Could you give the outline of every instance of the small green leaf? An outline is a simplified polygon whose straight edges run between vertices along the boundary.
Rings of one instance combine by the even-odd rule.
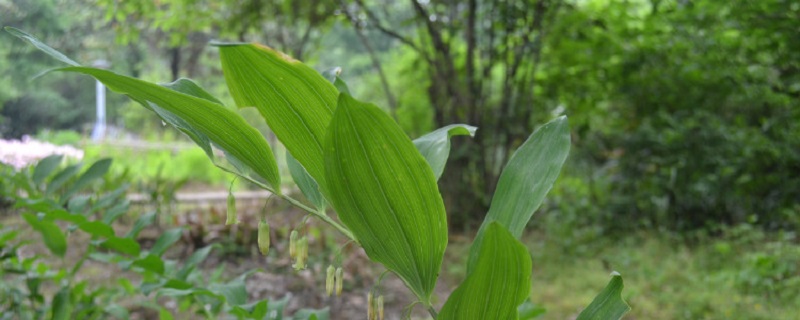
[[[246,304],[248,295],[245,286],[244,279],[251,274],[250,273],[246,273],[229,282],[224,284],[214,283],[209,286],[208,290],[217,295],[225,297],[227,303],[232,306],[240,306]]]
[[[77,175],[82,165],[81,163],[69,166],[57,173],[50,181],[47,185],[46,190],[46,194],[51,194],[63,186],[68,180]]]
[[[163,260],[159,257],[149,253],[146,257],[135,260],[132,265],[158,274],[163,274],[165,269]]]
[[[176,276],[177,278],[185,280],[196,266],[207,258],[211,251],[216,245],[210,245],[195,251],[186,261]]]
[[[240,318],[253,319],[259,319],[257,320],[265,319],[268,311],[268,300],[262,300],[257,302],[247,304],[239,306],[233,306],[232,310],[232,314]]]
[[[66,320],[71,319],[72,312],[73,306],[70,297],[70,287],[62,287],[57,294],[53,297],[52,306],[52,320]]]
[[[501,225],[494,221],[487,226],[483,243],[480,248],[476,264],[473,270],[451,295],[444,305],[437,319],[441,320],[456,319],[518,319],[518,306],[528,298],[530,292],[532,263],[527,248]]]
[[[68,208],[70,212],[75,213],[82,213],[87,206],[91,197],[87,195],[76,196],[71,198],[68,202],[67,208]]]
[[[134,225],[131,229],[125,236],[127,238],[136,238],[141,231],[146,227],[153,224],[155,221],[156,214],[152,212],[145,214],[138,218]]]
[[[577,320],[615,320],[619,319],[630,310],[630,306],[621,298],[621,293],[624,286],[621,275],[616,272],[612,272],[612,278],[606,287],[594,299],[589,306],[580,313]]]
[[[130,204],[129,200],[124,200],[105,212],[102,219],[103,223],[110,224],[114,222],[115,220],[128,211]]]
[[[275,135],[324,190],[323,145],[328,124],[331,120],[338,93],[336,88],[315,70],[288,56],[265,46],[254,44],[219,44],[223,72],[231,94],[239,107],[255,107],[260,112]]]
[[[339,67],[335,67],[330,69],[326,70],[321,73],[323,77],[335,86],[340,93],[345,93],[351,95],[350,91],[346,83],[339,76],[343,69]]]
[[[171,313],[168,309],[162,307],[162,308],[159,309],[159,319],[162,320],[174,320],[174,318]]]
[[[67,248],[66,237],[59,227],[53,221],[45,220],[39,220],[35,215],[28,213],[23,213],[22,216],[31,227],[42,235],[44,243],[52,253],[60,257],[63,257]]]
[[[32,180],[37,186],[43,182],[45,178],[51,174],[58,166],[61,162],[64,156],[60,155],[51,155],[39,161],[34,169]]]
[[[292,320],[310,320],[314,319],[321,320],[330,320],[330,312],[328,307],[321,309],[300,309],[293,315]]]
[[[79,226],[80,229],[90,234],[90,235],[109,238],[114,236],[114,230],[108,225],[102,222],[98,221],[88,221],[90,222],[81,223]]]
[[[112,303],[107,306],[104,309],[105,312],[111,315],[117,319],[121,319],[125,320],[130,318],[130,315],[127,309],[117,304]]]
[[[75,183],[70,186],[67,192],[64,196],[65,198],[87,186],[93,181],[100,178],[107,173],[112,163],[112,159],[108,158],[99,160],[91,165],[78,179]]]
[[[534,319],[543,315],[546,313],[546,309],[542,306],[533,304],[530,300],[528,300],[518,307],[519,320],[527,320]]]
[[[173,228],[165,232],[158,238],[153,246],[150,250],[150,254],[155,254],[156,256],[160,256],[171,246],[180,239],[183,233],[183,228]]]
[[[335,115],[331,123],[325,146],[325,166],[331,201],[341,220],[353,233],[372,260],[382,263],[398,275],[423,303],[428,305],[439,273],[447,240],[447,226],[444,206],[431,168],[399,126],[386,114],[374,105],[359,102],[346,94],[341,94]]]
[[[415,146],[425,158],[430,165],[435,175],[437,180],[441,177],[448,159],[451,145],[450,138],[457,135],[467,135],[473,138],[478,127],[461,124],[456,124],[443,127],[429,133],[418,138],[413,141]]]
[[[85,216],[68,212],[62,209],[56,209],[46,213],[47,219],[53,219],[57,220],[66,221],[79,225],[87,222],[88,221]]]
[[[314,206],[318,211],[324,211],[326,206],[325,200],[319,189],[319,185],[317,183],[294,157],[287,151],[286,156],[287,165],[291,175],[298,187],[304,195]]]
[[[115,251],[133,256],[138,256],[140,253],[140,247],[139,243],[132,239],[128,238],[123,238],[113,237],[107,239],[101,243],[101,247],[107,248]]]
[[[483,231],[488,224],[495,221],[507,228],[518,239],[534,213],[538,208],[553,185],[569,152],[570,146],[570,134],[568,122],[566,116],[562,116],[549,122],[530,135],[526,142],[515,151],[500,176],[492,201],[490,209],[472,245],[467,269],[469,273],[475,263],[476,254],[480,247],[483,236]]]

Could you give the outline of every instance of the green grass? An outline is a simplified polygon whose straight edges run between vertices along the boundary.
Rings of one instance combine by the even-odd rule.
[[[549,309],[544,319],[564,319],[574,317],[608,281],[610,271],[615,270],[621,273],[625,281],[624,299],[633,307],[626,319],[791,319],[796,316],[796,306],[800,305],[800,272],[797,268],[800,260],[800,246],[792,241],[792,234],[766,237],[761,231],[751,229],[744,232],[733,230],[720,237],[698,240],[693,244],[654,233],[646,233],[628,237],[618,241],[598,240],[583,244],[581,250],[568,250],[559,241],[540,234],[528,238],[534,262],[533,300]]]
[[[692,241],[654,232],[644,232],[617,240],[605,238],[587,238],[578,243],[561,239],[544,231],[528,231],[524,238],[533,257],[533,275],[532,300],[546,308],[547,312],[541,319],[574,319],[579,313],[609,281],[611,271],[621,272],[625,282],[623,297],[633,308],[623,319],[796,319],[797,307],[800,303],[800,245],[790,232],[767,234],[749,225],[726,229],[721,236],[693,237]],[[448,285],[455,285],[465,274],[464,268],[470,240],[465,237],[453,236],[450,242],[442,272]]]

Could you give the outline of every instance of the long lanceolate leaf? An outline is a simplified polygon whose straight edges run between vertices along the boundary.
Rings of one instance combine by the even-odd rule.
[[[472,269],[476,261],[486,226],[490,223],[496,221],[510,231],[518,239],[531,217],[541,204],[544,198],[553,185],[569,152],[570,146],[570,134],[567,118],[563,116],[549,122],[534,132],[528,139],[512,156],[502,172],[488,213],[472,245],[468,265],[468,273]]]
[[[620,318],[632,308],[622,299],[621,294],[623,287],[623,281],[620,273],[614,272],[610,281],[600,294],[594,299],[590,305],[579,314],[577,320],[616,320]]]
[[[239,107],[256,107],[280,141],[303,166],[325,192],[323,161],[323,145],[326,131],[336,105],[338,93],[336,88],[318,72],[300,62],[270,48],[254,44],[219,44],[223,71],[231,94]]]
[[[129,95],[139,101],[147,101],[170,112],[207,137],[220,148],[246,165],[267,182],[272,187],[274,192],[280,192],[280,176],[274,156],[264,137],[238,114],[220,105],[207,100],[178,92],[161,86],[136,79],[118,75],[108,71],[82,67],[69,67],[61,70],[83,73],[91,75],[103,83],[113,91]]]
[[[214,144],[230,156],[230,162],[245,165],[264,181],[276,192],[280,192],[280,177],[275,159],[268,144],[262,135],[248,124],[241,116],[210,98],[195,86],[186,86],[186,81],[171,84],[167,87],[116,74],[106,70],[76,66],[59,69],[59,70],[86,74],[94,77],[113,91],[127,95],[159,114],[164,120],[175,126],[188,135],[196,142],[211,156],[208,141]],[[21,31],[7,28],[9,32],[34,44],[38,48],[60,60],[67,62],[71,61],[60,53]]]
[[[330,125],[325,145],[325,166],[331,202],[342,220],[357,238],[371,259],[382,263],[401,278],[423,303],[430,306],[430,296],[434,288],[447,242],[447,228],[444,207],[432,170],[401,129],[393,120],[376,106],[359,102],[346,94],[340,94],[336,112]]]
[[[451,295],[443,307],[438,319],[442,320],[483,319],[518,319],[518,306],[525,301],[529,294],[531,274],[531,259],[526,247],[497,222],[493,222],[486,227],[483,241],[474,270],[467,277]]]

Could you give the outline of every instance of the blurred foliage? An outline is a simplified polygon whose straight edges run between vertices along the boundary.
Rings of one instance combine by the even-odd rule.
[[[17,138],[25,134],[34,134],[42,129],[68,129],[86,132],[94,118],[94,81],[85,78],[66,80],[69,76],[57,73],[47,77],[33,77],[41,72],[59,66],[33,48],[22,43],[14,41],[12,35],[4,34],[0,37],[6,45],[0,46],[0,109],[0,136]],[[86,8],[94,4],[92,0],[69,1],[55,0],[2,0],[0,4],[0,21],[6,26],[11,26],[33,31],[49,42],[56,44],[67,54],[88,61],[99,59],[111,60],[113,65],[126,65],[124,57],[111,58],[103,52],[111,43],[104,40],[114,36],[111,32],[104,31],[96,14]],[[109,97],[109,102],[122,101],[123,97]],[[111,108],[109,116],[116,114]]]
[[[578,149],[584,152],[581,159],[607,174],[611,182],[592,192],[601,205],[604,222],[621,219],[632,222],[619,227],[628,229],[642,226],[675,230],[692,229],[745,222],[756,222],[772,228],[797,227],[800,192],[800,76],[800,54],[795,16],[800,12],[800,5],[791,1],[771,0],[758,2],[742,1],[719,2],[711,1],[641,1],[635,6],[613,1],[595,2],[563,12],[561,28],[552,31],[566,36],[556,36],[544,58],[546,76],[556,81],[544,87],[545,95],[556,97],[572,117],[576,130]]]
[[[470,228],[483,218],[503,163],[536,124],[563,113],[570,114],[574,151],[547,207],[548,219],[564,219],[575,225],[593,225],[591,235],[645,227],[669,230],[712,228],[716,225],[752,222],[772,229],[798,227],[800,214],[800,47],[797,22],[800,6],[796,1],[633,0],[394,1],[378,0],[301,1],[136,1],[82,0],[77,3],[59,0],[0,0],[2,23],[25,29],[84,62],[100,58],[111,60],[113,70],[162,83],[178,76],[194,77],[215,96],[232,107],[214,49],[206,50],[209,39],[262,42],[316,65],[321,70],[340,65],[355,95],[386,108],[412,138],[453,122],[479,126],[475,140],[455,138],[451,160],[440,184],[455,227]],[[64,82],[66,75],[57,74],[28,82],[29,76],[54,66],[32,49],[3,35],[11,45],[0,47],[0,100],[3,104],[0,131],[5,137],[36,133],[40,128],[86,130],[92,119],[93,85],[87,77]],[[140,137],[160,139],[172,135],[156,118],[131,107],[123,97],[109,94],[110,119]],[[114,38],[128,46],[119,55],[108,54]]]
[[[174,314],[181,318],[283,319],[289,296],[280,299],[249,302],[245,280],[258,270],[247,270],[234,279],[223,279],[221,267],[211,273],[199,267],[218,245],[213,244],[196,249],[188,258],[178,261],[166,258],[167,251],[174,248],[185,233],[181,227],[166,230],[146,249],[140,233],[156,221],[154,213],[142,214],[122,236],[117,221],[128,214],[129,202],[126,198],[129,176],[109,174],[111,159],[96,161],[85,170],[73,170],[81,166],[61,166],[62,156],[50,156],[33,166],[16,171],[0,163],[0,198],[14,201],[14,213],[19,213],[30,228],[19,222],[13,228],[0,224],[0,297],[0,319],[42,319],[104,318],[127,319],[143,317],[150,318],[158,314],[160,319],[172,319]],[[289,319],[328,319],[328,310],[305,310],[294,315]],[[51,255],[43,253],[41,248],[30,248],[32,230],[36,232]],[[52,255],[65,258],[53,263]]]

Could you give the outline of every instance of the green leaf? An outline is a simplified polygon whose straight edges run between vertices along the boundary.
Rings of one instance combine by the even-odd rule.
[[[231,94],[239,107],[254,107],[260,112],[275,135],[324,190],[323,147],[327,126],[331,119],[336,105],[338,92],[336,88],[317,72],[304,64],[268,47],[255,44],[219,44],[223,72]]]
[[[441,320],[454,319],[518,319],[518,306],[528,298],[530,292],[532,263],[527,248],[499,223],[493,222],[487,226],[483,243],[478,254],[478,258],[474,269],[451,295],[444,305],[437,319]]]
[[[519,238],[531,217],[541,204],[545,196],[549,192],[558,176],[570,149],[570,135],[568,122],[566,116],[562,116],[549,122],[534,132],[527,140],[511,157],[500,176],[489,211],[471,247],[468,268],[469,273],[475,263],[476,256],[481,244],[485,227],[490,223],[495,221],[501,224],[515,236]]]
[[[18,29],[11,27],[5,27],[4,29],[9,33],[15,36],[28,42],[40,50],[59,60],[63,62],[74,66],[78,66],[79,64],[66,56],[50,47],[42,42],[36,38]]]
[[[230,312],[240,318],[252,319],[256,319],[260,320],[265,318],[267,314],[268,310],[268,300],[262,300],[257,302],[256,302],[239,306],[234,306]]]
[[[130,318],[130,314],[126,308],[121,306],[117,304],[112,303],[104,308],[104,311],[117,319],[128,319]]]
[[[183,266],[179,271],[176,276],[177,278],[185,280],[196,266],[207,258],[211,251],[216,245],[210,245],[195,251],[186,261]]]
[[[437,180],[442,176],[450,151],[451,144],[450,137],[457,135],[467,135],[473,138],[478,127],[461,124],[456,124],[443,127],[429,133],[418,138],[413,141],[415,146],[425,158],[430,165],[435,175]]]
[[[210,149],[201,143],[207,140],[212,142],[226,153],[234,157],[231,161],[244,164],[262,178],[274,192],[280,192],[280,175],[271,149],[263,136],[246,122],[241,116],[219,104],[216,99],[208,99],[210,95],[201,93],[202,89],[184,81],[163,86],[124,76],[105,70],[79,66],[52,48],[19,30],[6,28],[11,33],[32,43],[38,48],[56,58],[75,66],[59,69],[59,70],[86,74],[94,77],[113,91],[127,95],[144,106],[158,113],[164,120],[177,127],[205,149],[207,154],[211,155]]]
[[[62,209],[56,209],[46,213],[46,217],[49,219],[53,219],[57,220],[66,221],[79,225],[87,222],[88,221],[85,216],[68,212]]]
[[[577,320],[615,320],[619,319],[630,310],[629,305],[621,298],[621,293],[624,286],[621,275],[616,272],[612,272],[612,278],[606,287],[594,299],[589,306],[580,313]]]
[[[81,163],[69,166],[57,173],[50,181],[47,185],[46,190],[46,194],[51,194],[63,186],[68,180],[77,175],[82,165]]]
[[[542,306],[533,304],[530,300],[528,300],[518,307],[518,312],[519,320],[528,320],[536,318],[541,316],[546,313],[546,309]]]
[[[56,320],[67,320],[71,318],[72,311],[73,307],[70,297],[70,287],[62,287],[57,294],[53,297],[52,306],[52,315],[51,319]]]
[[[159,257],[149,253],[146,257],[135,260],[132,265],[158,274],[163,274],[165,269],[164,265],[164,261]]]
[[[102,247],[133,256],[138,256],[140,253],[140,247],[139,243],[132,239],[126,238],[113,237],[108,239],[107,239],[101,243]]]
[[[112,163],[112,159],[107,158],[99,160],[91,165],[78,179],[75,183],[70,186],[67,192],[63,197],[65,198],[85,187],[89,185],[93,181],[100,178],[107,173]]]
[[[23,213],[22,216],[31,227],[42,235],[44,243],[52,253],[60,257],[63,257],[67,248],[66,237],[58,226],[53,221],[45,220],[39,220],[35,215],[28,213]]]
[[[32,180],[37,186],[43,182],[45,178],[51,174],[58,166],[61,162],[64,156],[60,155],[51,155],[39,161],[34,169]]]
[[[240,306],[246,304],[248,295],[245,286],[244,279],[252,273],[246,273],[225,284],[213,283],[208,287],[208,290],[217,295],[225,297],[227,303],[232,306]]]
[[[349,95],[351,94],[347,85],[339,76],[343,69],[339,67],[335,67],[330,69],[326,70],[321,73],[323,77],[335,86],[340,93],[345,93]]]
[[[81,213],[86,208],[89,203],[91,196],[87,195],[76,196],[71,198],[68,202],[67,208],[68,208],[70,212],[75,213]]]
[[[127,212],[131,203],[126,199],[109,209],[103,214],[102,221],[107,224],[111,224],[112,223],[123,214]]]
[[[182,121],[181,125],[191,128],[195,135],[201,134],[225,152],[235,157],[234,161],[242,163],[252,170],[278,193],[280,189],[280,175],[272,152],[264,137],[255,129],[248,125],[240,115],[216,103],[200,98],[136,79],[122,76],[103,70],[88,68],[79,68],[73,67],[60,70],[79,72],[94,76],[115,92],[126,94],[140,102],[148,101],[174,115]],[[195,143],[202,139],[194,137]],[[186,127],[182,131],[187,132]]]
[[[173,320],[174,318],[171,313],[168,309],[162,307],[162,308],[159,309],[159,319],[162,320]]]
[[[343,223],[348,226],[372,260],[382,263],[398,275],[423,303],[428,305],[439,272],[447,242],[447,226],[444,206],[432,171],[430,167],[398,125],[386,114],[374,105],[362,103],[345,94],[341,94],[335,115],[331,123],[325,147],[325,165],[332,203]]]
[[[80,229],[94,236],[106,237],[107,238],[114,237],[114,230],[108,225],[102,222],[98,221],[88,221],[90,222],[81,223],[79,226]]]
[[[141,231],[146,227],[154,223],[156,215],[152,212],[145,214],[138,218],[134,225],[131,229],[125,236],[127,238],[136,238]]]
[[[330,312],[328,307],[321,309],[300,309],[293,315],[292,320],[309,320],[313,319],[322,320],[326,320],[330,319]]]
[[[326,205],[325,200],[319,189],[319,185],[317,183],[294,157],[287,151],[286,156],[287,165],[293,179],[301,191],[305,196],[314,206],[317,209],[324,212]]]
[[[183,228],[173,228],[165,232],[158,238],[153,246],[150,250],[150,254],[155,254],[156,256],[160,256],[171,246],[180,239],[183,233]]]

